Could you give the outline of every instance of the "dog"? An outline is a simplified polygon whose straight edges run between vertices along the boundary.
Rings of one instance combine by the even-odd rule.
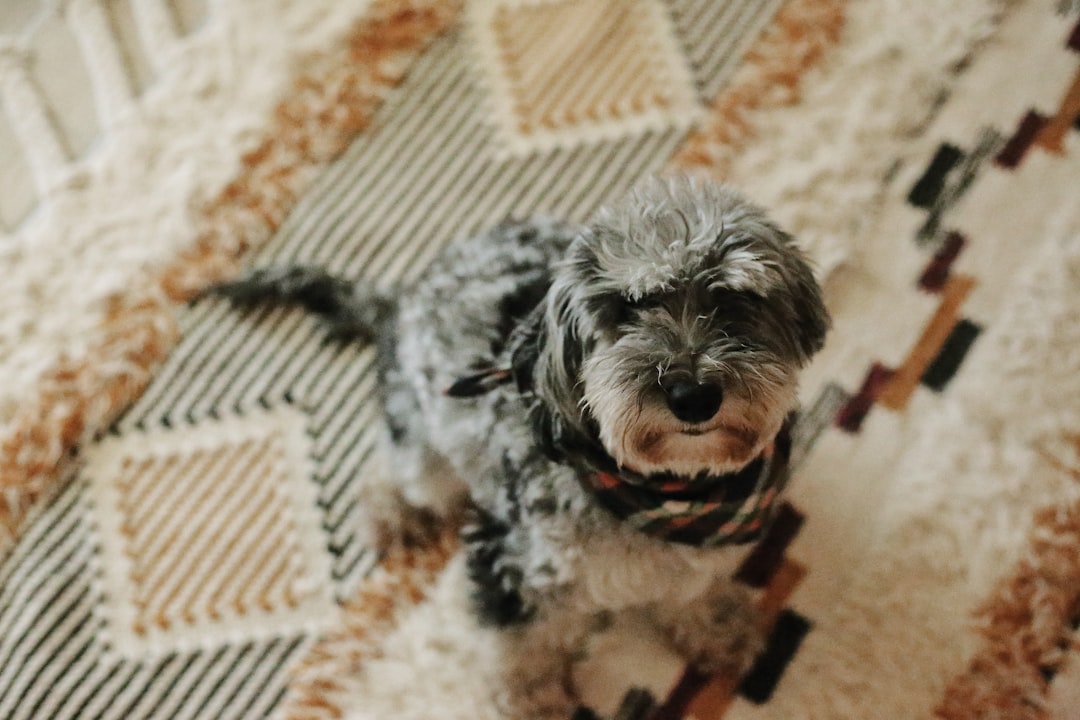
[[[336,336],[374,343],[387,430],[383,466],[363,489],[374,545],[422,540],[435,519],[468,512],[463,538],[474,609],[504,651],[503,703],[511,717],[568,718],[573,703],[565,681],[567,661],[592,627],[618,612],[646,617],[700,672],[742,673],[763,646],[762,630],[747,592],[728,580],[737,564],[767,529],[787,481],[787,460],[800,371],[823,345],[830,319],[805,254],[764,212],[725,185],[683,176],[649,178],[581,226],[547,218],[511,221],[446,248],[414,287],[384,293],[310,267],[267,268],[212,290],[236,301],[297,303],[323,316]]]

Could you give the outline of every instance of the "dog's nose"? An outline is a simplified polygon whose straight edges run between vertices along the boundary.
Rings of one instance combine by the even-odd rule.
[[[685,422],[696,423],[704,422],[714,416],[722,404],[723,394],[720,386],[712,383],[703,383],[679,380],[666,388],[667,402],[670,409],[677,418]]]

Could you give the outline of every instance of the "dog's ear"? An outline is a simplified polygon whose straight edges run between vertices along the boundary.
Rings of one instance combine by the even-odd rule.
[[[831,323],[829,314],[825,305],[820,286],[815,278],[809,262],[790,236],[786,236],[786,243],[792,255],[788,262],[783,263],[779,266],[786,277],[783,292],[785,294],[784,303],[787,307],[795,333],[794,342],[801,360],[805,363],[823,347],[826,335]]]
[[[536,398],[530,409],[530,416],[539,446],[549,459],[560,462],[575,454],[580,455],[592,445],[583,430],[584,424],[577,395],[577,378],[582,359],[582,348],[570,329],[571,323],[560,323],[558,319],[568,307],[569,299],[550,295],[540,302],[517,327],[511,337],[509,345],[510,364],[515,382],[521,392],[533,394]]]
[[[521,393],[533,391],[535,384],[535,369],[544,340],[544,330],[545,303],[542,299],[516,327],[511,335],[508,345],[511,370],[515,381]]]
[[[543,299],[516,328],[509,342],[510,361],[515,380],[521,390],[534,392],[550,405],[572,425],[580,424],[580,406],[579,374],[586,346],[592,340],[581,335],[580,320],[573,313],[576,282],[559,273]]]
[[[544,315],[539,319],[540,330],[537,340],[537,361],[534,374],[537,385],[536,389],[548,402],[552,403],[571,425],[578,425],[580,416],[580,400],[579,375],[586,344],[591,342],[589,335],[582,333],[581,320],[574,310],[582,305],[576,302],[574,297],[580,286],[564,274],[558,274],[541,306]]]

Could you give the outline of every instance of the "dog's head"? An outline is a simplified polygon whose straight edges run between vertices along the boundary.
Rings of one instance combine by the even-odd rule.
[[[578,237],[557,269],[545,302],[531,317],[530,368],[535,393],[553,416],[561,437],[597,440],[620,467],[642,474],[715,475],[737,470],[755,458],[772,439],[796,402],[798,371],[821,346],[829,323],[820,290],[800,249],[762,211],[725,186],[680,177],[645,181],[621,201],[602,210]]]

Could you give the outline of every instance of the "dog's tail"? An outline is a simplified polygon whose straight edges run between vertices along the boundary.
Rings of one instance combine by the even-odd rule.
[[[321,317],[329,326],[329,334],[333,339],[373,342],[379,338],[396,313],[396,300],[391,296],[361,284],[333,275],[322,269],[308,266],[285,266],[256,269],[236,280],[213,285],[199,296],[223,296],[240,305],[273,304],[299,306]]]

